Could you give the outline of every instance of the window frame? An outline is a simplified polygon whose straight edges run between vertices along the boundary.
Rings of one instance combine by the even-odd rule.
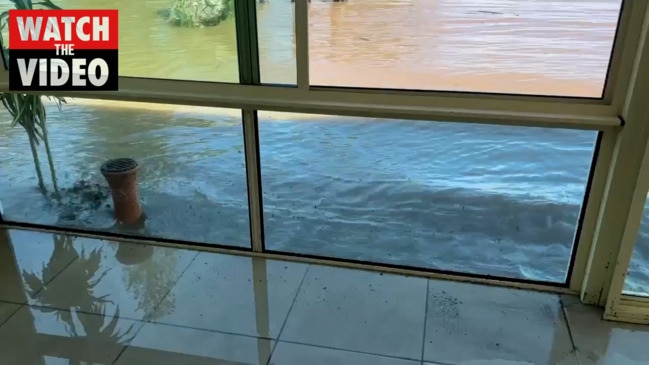
[[[626,124],[615,133],[615,141],[610,161],[607,161],[607,172],[606,193],[601,201],[599,215],[594,232],[594,238],[580,298],[584,302],[605,307],[604,318],[619,321],[649,324],[649,299],[631,296],[623,294],[624,284],[638,234],[649,187],[649,105],[647,101],[649,97],[649,8],[645,2],[637,15],[642,15],[642,22],[636,25],[638,41],[632,59],[626,60],[630,66],[628,72],[629,76],[623,101],[619,98],[620,117]]]
[[[631,148],[649,143],[649,135],[643,132],[642,120],[637,117],[641,102],[637,101],[641,94],[631,80],[649,72],[649,61],[644,64],[637,62],[647,51],[649,41],[646,36],[649,18],[647,1],[641,0],[623,0],[607,78],[601,98],[587,98],[464,92],[367,89],[312,86],[309,82],[308,0],[295,0],[296,58],[297,85],[271,85],[261,84],[257,33],[256,0],[236,0],[235,5],[240,84],[127,77],[119,77],[120,90],[113,92],[83,92],[49,93],[57,96],[240,109],[242,113],[252,248],[249,254],[267,257],[377,270],[457,280],[579,294],[585,303],[604,305],[616,273],[607,263],[614,263],[609,259],[624,251],[628,240],[622,238],[623,232],[603,223],[616,211],[630,212],[633,204],[632,198],[612,205],[612,198],[619,194],[612,187],[632,188],[638,184],[638,179],[623,168],[622,156],[631,156]],[[450,122],[555,128],[567,128],[600,131],[600,141],[593,160],[590,183],[582,212],[580,233],[576,240],[567,282],[564,286],[527,283],[504,279],[474,278],[452,274],[429,273],[413,269],[388,268],[376,263],[356,264],[322,258],[303,258],[267,252],[264,244],[258,126],[257,110]],[[8,72],[0,69],[0,92],[8,92]],[[624,265],[625,257],[620,257],[616,270]],[[627,142],[634,137],[637,142],[632,146]],[[159,240],[158,244],[173,244]]]
[[[617,233],[617,242],[604,244],[609,247],[609,258],[611,265],[611,275],[607,278],[600,304],[605,305],[604,319],[645,324],[649,324],[649,298],[628,295],[623,293],[625,281],[636,243],[649,190],[649,103],[649,66],[649,9],[647,9],[645,21],[643,24],[642,37],[633,68],[633,78],[622,115],[628,126],[620,135],[619,167],[613,167],[611,173],[612,185],[616,179],[626,183],[624,187],[619,187],[611,193],[604,207],[602,223],[612,227],[603,234],[610,232]],[[617,214],[617,217],[606,217],[607,213],[611,215]],[[616,236],[605,236],[601,239],[609,239]],[[625,204],[625,199],[630,200],[630,204]]]

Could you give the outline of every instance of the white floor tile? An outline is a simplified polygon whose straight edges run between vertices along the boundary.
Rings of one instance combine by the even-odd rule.
[[[428,361],[457,364],[500,364],[504,365],[535,364],[543,365],[550,364],[577,364],[558,295],[446,281],[431,281],[429,291],[424,360]]]
[[[279,342],[274,352],[269,365],[302,365],[306,364],[313,365],[328,365],[332,364],[341,365],[365,365],[369,364],[376,365],[420,365],[420,361],[414,361],[398,359],[380,356],[318,347],[281,342]]]
[[[287,321],[286,326],[281,336],[282,340],[326,347],[420,360],[421,356],[423,335],[423,317],[425,312],[426,292],[426,280],[424,279],[329,267],[311,266]]]
[[[253,364],[266,365],[272,349],[273,344],[272,340],[243,336],[233,335],[173,326],[149,323],[142,328],[129,346],[119,358],[115,365],[138,365],[145,364],[168,365],[190,364],[194,365],[213,364]]]
[[[143,323],[107,316],[91,315],[66,311],[54,311],[24,306],[0,328],[0,351],[3,365],[43,364],[42,359],[46,365],[80,361],[80,363],[112,363]]]
[[[74,308],[84,312],[95,313],[90,297],[95,301],[104,301],[111,312],[119,311],[121,317],[139,320],[152,315],[157,308],[158,313],[173,311],[173,303],[167,303],[168,307],[158,308],[158,305],[193,259],[198,254],[193,251],[128,243],[123,243],[96,240],[81,244],[74,242],[80,257],[68,267],[29,303],[63,309]]]
[[[649,352],[646,348],[649,344],[649,326],[633,325],[602,320],[603,308],[582,305],[573,301],[564,300],[568,320],[579,359],[581,365],[632,365],[649,364]]]
[[[181,278],[162,305],[174,309],[164,314],[156,313],[155,322],[267,338],[277,338],[305,273],[307,265],[237,256],[208,253],[201,253]]]
[[[123,351],[118,365],[149,363],[174,364],[265,363],[278,336],[285,342],[277,344],[271,364],[353,364],[418,365],[424,343],[424,364],[503,365],[574,365],[578,357],[580,365],[629,365],[648,364],[649,327],[601,321],[602,309],[582,306],[575,297],[562,297],[572,334],[571,340],[557,295],[443,281],[430,281],[427,299],[427,280],[361,271],[191,251],[17,230],[0,231],[0,324],[0,351],[3,365],[38,363],[52,365],[80,362],[111,363],[137,333],[133,346]],[[22,306],[26,301],[39,307]],[[154,323],[143,324],[142,317]]]
[[[29,297],[42,289],[44,285],[54,278],[77,257],[76,252],[63,235],[19,230],[2,230],[0,232],[0,300],[18,303],[26,303]]]

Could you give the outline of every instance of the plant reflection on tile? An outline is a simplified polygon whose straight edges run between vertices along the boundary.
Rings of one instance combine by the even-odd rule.
[[[38,292],[30,291],[30,303],[38,305],[54,307],[65,310],[73,309],[88,313],[100,314],[88,301],[104,303],[108,313],[114,312],[118,302],[121,315],[125,318],[138,320],[151,319],[154,314],[166,314],[175,310],[175,296],[166,295],[183,270],[188,266],[195,256],[195,252],[147,246],[128,242],[112,242],[88,240],[81,238],[72,238],[65,242],[60,238],[54,243],[59,246],[50,261],[55,262],[60,261],[56,256],[59,252],[62,257],[64,251],[71,251],[77,258],[50,282],[45,281],[35,274],[26,274],[25,280],[29,282],[29,287],[38,288],[40,284],[46,286]]]
[[[102,261],[109,246],[102,244],[88,249],[85,242],[95,242],[68,236],[33,233],[21,237],[18,231],[0,231],[0,247],[2,251],[2,278],[4,286],[17,287],[22,298],[17,295],[15,290],[6,292],[8,298],[30,304],[14,312],[0,327],[0,337],[7,340],[0,343],[0,351],[3,355],[3,364],[49,364],[67,358],[72,363],[112,363],[135,336],[142,323],[120,317],[121,300],[112,296],[112,290],[98,295],[98,290],[109,274],[115,270]],[[34,246],[48,242],[50,252],[42,256],[32,255]],[[73,266],[75,271],[61,282],[67,291],[56,290],[53,285]],[[19,260],[28,265],[21,269],[18,264]],[[18,237],[19,242],[11,242],[11,236]]]
[[[106,363],[114,362],[125,347],[129,347],[120,363],[143,363],[152,359],[164,364],[193,363],[267,363],[273,346],[273,339],[211,332],[152,323],[144,324],[162,315],[176,314],[176,300],[172,293],[167,293],[198,253],[188,251],[147,246],[124,242],[102,242],[68,235],[44,235],[51,251],[42,256],[36,266],[25,267],[13,280],[25,283],[23,293],[28,304],[4,329],[3,334],[13,333],[18,342],[25,345],[4,349],[0,343],[0,353],[41,357],[48,363],[52,358],[65,359],[73,363],[80,361]],[[254,294],[255,316],[249,319],[255,330],[250,331],[270,338],[266,260],[204,254],[221,260],[219,268],[228,267],[237,276],[248,273],[250,283],[255,288],[247,287],[241,294]],[[307,268],[299,264],[289,265],[275,262],[271,271],[275,273],[276,290],[291,276],[296,281],[283,302],[290,303]],[[297,268],[297,275],[289,275],[289,266]],[[144,313],[139,322],[131,313]],[[278,316],[279,325],[283,322],[286,312]],[[24,247],[23,242],[15,242],[11,247]],[[20,364],[37,362],[21,358]],[[229,267],[223,262],[232,262]],[[195,309],[189,308],[191,314]]]
[[[92,308],[94,303],[106,303],[108,295],[94,296],[94,290],[97,285],[110,269],[105,270],[95,278],[100,266],[102,249],[98,248],[87,254],[83,248],[80,255],[74,246],[74,237],[59,235],[54,235],[54,251],[48,262],[43,268],[41,278],[36,274],[23,271],[23,277],[27,285],[27,294],[37,305],[62,309],[75,309],[87,312]],[[72,255],[76,257],[75,265],[83,266],[82,275],[75,275],[72,280],[67,280],[66,285],[71,288],[72,296],[63,296],[47,287],[52,267],[57,267],[57,262]]]
[[[172,313],[175,308],[175,298],[174,293],[169,291],[178,276],[176,270],[169,270],[170,267],[175,267],[178,256],[177,252],[170,250],[157,250],[158,255],[154,255],[154,247],[146,245],[136,245],[125,243],[120,243],[116,255],[117,260],[125,265],[123,278],[126,289],[137,301],[137,309],[148,314],[150,320]],[[128,257],[128,263],[119,257]]]
[[[66,324],[66,328],[71,337],[84,337],[90,339],[94,342],[111,343],[118,345],[126,346],[136,336],[133,330],[135,323],[131,324],[122,334],[117,326],[120,318],[119,313],[119,306],[108,323],[106,323],[107,317],[104,303],[94,303],[92,313],[100,313],[100,315],[76,316],[86,336],[80,336],[73,319],[73,312],[63,311],[45,308],[37,308],[43,312],[60,312],[56,315]]]
[[[111,268],[104,270],[96,277],[100,268],[102,248],[97,248],[87,254],[84,248],[79,255],[74,245],[74,237],[54,234],[54,250],[48,262],[43,268],[40,278],[37,274],[23,271],[23,277],[27,285],[26,291],[29,296],[38,307],[33,308],[43,313],[53,313],[57,319],[65,324],[66,330],[71,337],[84,337],[103,342],[112,342],[123,345],[127,344],[132,338],[125,339],[132,332],[133,323],[127,330],[120,334],[116,327],[120,317],[118,303],[111,320],[106,324],[106,303],[113,303],[108,297],[110,295],[95,296],[94,289],[106,275]],[[65,283],[73,288],[71,296],[61,295],[48,289],[46,278],[52,277],[52,267],[60,260],[64,260],[72,256],[78,257],[75,264],[83,266],[82,275],[73,276],[74,280]],[[76,323],[80,323],[86,336],[80,336]],[[79,316],[77,312],[97,314],[92,316]]]
[[[27,287],[26,288],[27,294],[33,299],[41,290],[46,291],[46,284],[50,282],[60,271],[61,268],[66,266],[69,263],[79,257],[73,245],[73,238],[62,235],[54,235],[54,250],[47,263],[43,265],[40,278],[36,273],[23,270],[22,275]]]
[[[33,304],[47,308],[38,308],[44,312],[53,312],[71,328],[74,334],[74,323],[70,316],[77,311],[105,316],[107,302],[115,305],[115,322],[119,316],[119,305],[110,299],[110,294],[96,295],[96,288],[112,268],[101,270],[103,246],[87,251],[83,248],[78,252],[74,244],[75,237],[62,235],[54,235],[54,250],[47,264],[43,265],[42,274],[23,271],[23,275],[26,285],[26,291]],[[115,257],[123,265],[125,287],[137,302],[137,309],[151,314],[156,306],[162,299],[175,279],[174,271],[168,270],[177,256],[174,251],[163,251],[156,261],[152,259],[154,250],[153,246],[136,245],[128,243],[116,243],[119,245]],[[54,268],[61,267],[60,262],[70,262],[70,258],[76,258],[74,264],[78,269],[75,274],[66,276],[65,285],[68,289],[65,295],[47,285],[57,273]],[[157,311],[161,314],[172,312],[175,301],[169,297]],[[115,323],[111,322],[113,329]]]

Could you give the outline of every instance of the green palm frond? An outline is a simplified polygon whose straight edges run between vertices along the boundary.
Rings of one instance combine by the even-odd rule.
[[[37,8],[42,8],[56,10],[60,10],[61,8],[57,6],[50,0],[43,0],[35,3],[30,0],[10,0],[14,5],[15,8],[19,10],[29,10]]]
[[[47,115],[47,110],[41,95],[34,95],[18,93],[0,93],[0,101],[12,118],[11,124],[12,128],[18,125],[22,126],[27,133],[38,179],[40,188],[43,194],[46,194],[45,186],[36,147],[42,142],[44,143],[54,190],[58,197],[58,188],[54,164],[49,144],[46,121]],[[62,9],[49,0],[39,0],[35,2],[31,0],[10,0],[16,10],[24,10],[41,9],[58,10]],[[0,13],[0,48],[6,68],[8,65],[9,54],[3,36],[3,32],[7,28],[9,17],[9,11]],[[56,97],[47,97],[54,101],[59,110],[61,109],[61,104],[66,103],[64,99]]]
[[[41,95],[22,94],[16,93],[0,93],[0,100],[5,108],[9,113],[12,118],[11,125],[13,127],[20,125],[29,133],[33,133],[36,137],[35,141],[37,145],[45,139],[47,132],[46,125],[47,111]],[[65,98],[53,97],[47,97],[54,102],[56,106],[60,111],[62,104],[66,103]]]

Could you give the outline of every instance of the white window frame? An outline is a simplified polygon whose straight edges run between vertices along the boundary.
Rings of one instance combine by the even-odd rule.
[[[618,211],[631,212],[624,220],[625,226],[635,218],[637,192],[640,181],[631,171],[643,161],[632,153],[638,148],[647,147],[649,136],[640,115],[644,88],[630,82],[640,76],[649,86],[649,61],[638,63],[646,57],[648,7],[646,0],[625,0],[620,17],[619,30],[615,41],[609,76],[601,99],[585,98],[432,91],[385,90],[313,86],[309,84],[308,0],[295,0],[296,54],[297,86],[260,85],[254,0],[236,0],[237,21],[238,41],[241,84],[233,84],[126,77],[119,77],[120,90],[113,92],[83,92],[53,93],[60,96],[127,101],[242,109],[249,193],[252,255],[297,260],[292,256],[265,252],[263,245],[263,217],[259,168],[259,147],[257,133],[257,110],[451,122],[482,123],[501,125],[596,130],[601,132],[583,217],[578,245],[566,287],[498,280],[474,278],[451,274],[425,273],[418,270],[386,268],[376,264],[358,264],[338,262],[326,259],[302,258],[298,260],[433,277],[579,294],[584,302],[600,305],[606,304],[609,292],[617,291],[618,273],[627,264],[628,242],[623,228],[606,224]],[[8,92],[8,73],[0,70],[0,92]]]
[[[604,319],[636,323],[649,324],[649,298],[630,296],[623,293],[625,281],[640,227],[649,188],[649,9],[645,9],[645,18],[640,33],[641,37],[632,69],[632,75],[622,112],[622,116],[625,121],[625,126],[619,134],[616,161],[611,168],[608,188],[610,191],[602,207],[601,226],[597,244],[602,246],[601,254],[606,255],[605,263],[609,268],[610,275],[602,275],[605,280],[602,292],[597,300],[597,304],[605,305]]]

